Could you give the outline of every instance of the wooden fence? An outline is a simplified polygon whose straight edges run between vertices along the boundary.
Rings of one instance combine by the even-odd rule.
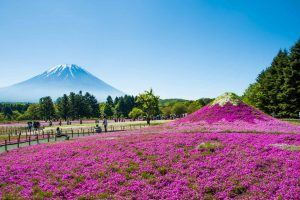
[[[8,147],[15,144],[15,148],[19,148],[21,144],[27,143],[29,146],[33,144],[46,143],[52,141],[57,141],[58,138],[54,129],[42,130],[44,129],[29,131],[27,129],[23,129],[23,131],[20,129],[14,131],[8,130],[10,131],[6,133],[7,135],[7,139],[0,141],[0,147],[4,147],[5,151],[8,151]],[[70,138],[78,137],[83,136],[87,136],[97,134],[95,130],[95,127],[81,127],[79,128],[69,128],[61,129],[61,133],[62,135],[66,135]],[[138,124],[136,125],[110,125],[106,128],[108,132],[113,132],[138,129],[148,126],[145,124]],[[101,126],[100,126],[100,127],[103,133],[105,127]]]

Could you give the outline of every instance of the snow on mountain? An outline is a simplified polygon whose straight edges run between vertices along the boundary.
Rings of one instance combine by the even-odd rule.
[[[105,100],[108,95],[111,95],[112,97],[124,95],[124,93],[116,89],[98,78],[87,71],[81,67],[74,64],[65,64],[61,65],[58,65],[49,69],[41,74],[34,77],[30,79],[13,85],[5,88],[0,89],[0,102],[37,102],[41,97],[46,96],[51,96],[54,100],[64,94],[67,94],[71,92],[89,92],[97,97],[98,100],[101,101]]]

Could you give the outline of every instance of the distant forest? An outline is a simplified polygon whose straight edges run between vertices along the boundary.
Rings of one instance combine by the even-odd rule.
[[[105,116],[111,119],[118,119],[131,118],[129,119],[145,118],[147,114],[143,111],[141,103],[139,103],[137,96],[124,95],[124,96],[113,98],[109,95],[105,102],[98,102],[94,95],[88,93],[82,94],[82,92],[76,93],[71,92],[68,96],[66,94],[54,101],[49,96],[41,98],[39,102],[34,104],[24,103],[0,103],[0,121],[13,121],[36,120],[64,120],[87,119],[93,119],[102,118]],[[157,105],[158,109],[154,110],[152,117],[163,119],[173,118],[182,116],[184,114],[193,112],[208,104],[208,103],[214,99],[203,98],[196,101],[180,99],[159,99]]]

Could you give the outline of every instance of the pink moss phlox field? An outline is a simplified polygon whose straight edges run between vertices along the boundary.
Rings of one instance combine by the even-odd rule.
[[[271,117],[258,110],[253,107],[241,102],[237,105],[233,105],[228,101],[223,107],[218,104],[212,105],[208,105],[184,118],[178,120],[169,124],[170,126],[177,127],[183,126],[184,129],[201,128],[205,131],[226,132],[253,132],[276,133],[300,133],[300,126],[290,124],[277,119]]]
[[[160,126],[156,126],[138,130],[115,133],[105,133],[94,136],[79,138],[73,140],[25,147],[0,154],[0,198],[5,199],[144,199],[271,199],[300,199],[300,127],[273,118],[243,103],[234,106],[228,103],[222,106],[217,105],[205,107],[185,118]]]
[[[51,199],[99,199],[103,198],[128,199],[134,198],[139,199],[204,199],[213,198],[222,199],[226,198],[255,199],[300,199],[300,152],[284,150],[275,147],[270,144],[283,143],[293,145],[300,145],[300,134],[283,134],[279,135],[263,134],[207,133],[169,134],[147,134],[126,136],[116,135],[112,137],[96,136],[69,141],[32,146],[0,154],[0,197],[21,197],[30,199],[40,197]],[[208,142],[221,144],[215,148],[198,148],[199,144]]]

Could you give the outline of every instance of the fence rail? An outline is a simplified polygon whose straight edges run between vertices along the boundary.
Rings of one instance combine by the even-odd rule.
[[[96,133],[95,127],[66,128],[61,129],[61,137],[57,137],[55,130],[52,129],[28,131],[27,129],[15,131],[9,131],[5,140],[0,141],[0,148],[4,147],[4,151],[8,151],[10,149],[19,148],[22,146],[29,146],[35,144],[46,143],[63,139],[67,139],[67,137],[72,138],[97,134],[99,134],[104,131],[104,127],[100,125],[101,131],[100,133]],[[134,125],[110,125],[106,128],[108,132],[113,132],[138,129],[148,126],[145,124],[138,124]],[[12,145],[15,148],[11,148]]]

